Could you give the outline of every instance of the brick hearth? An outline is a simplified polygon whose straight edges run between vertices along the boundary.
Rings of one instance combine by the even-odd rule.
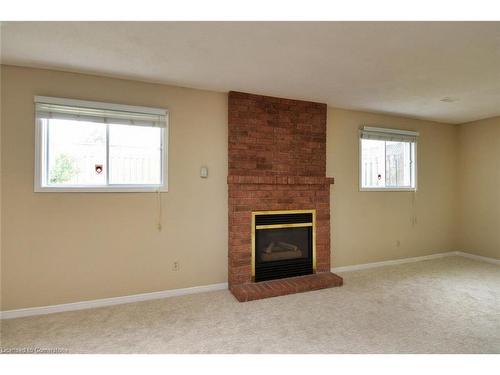
[[[324,272],[311,275],[302,276],[261,282],[236,285],[231,288],[232,293],[236,297],[238,301],[243,302],[259,299],[309,291],[322,289],[330,287],[339,286],[343,285],[343,279],[339,276],[330,272]]]
[[[228,120],[229,128],[229,173],[228,178],[229,200],[229,233],[228,276],[230,289],[239,301],[244,301],[341,285],[343,280],[338,276],[330,273],[330,186],[333,182],[333,178],[326,177],[326,104],[275,98],[230,91]],[[251,215],[252,211],[301,210],[316,209],[316,274],[306,276],[256,283],[252,283]]]

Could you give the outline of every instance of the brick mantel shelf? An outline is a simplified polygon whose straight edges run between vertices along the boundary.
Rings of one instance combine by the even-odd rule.
[[[244,175],[240,176],[236,175],[230,175],[227,179],[227,184],[257,184],[280,185],[329,185],[334,183],[334,177],[301,176],[258,176]]]
[[[342,285],[342,278],[330,272],[330,186],[335,180],[331,177],[326,177],[326,104],[269,97],[230,91],[228,101],[229,105],[228,122],[229,129],[228,150],[229,172],[228,176],[229,218],[228,276],[230,289],[239,301],[243,301]],[[251,281],[251,212],[256,211],[293,210],[305,210],[316,209],[316,274],[256,283]]]

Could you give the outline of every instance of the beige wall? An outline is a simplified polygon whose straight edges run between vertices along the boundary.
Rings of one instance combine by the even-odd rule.
[[[78,74],[4,66],[2,70],[2,160],[2,223],[2,298],[4,310],[71,302],[223,282],[227,281],[227,94]],[[460,249],[456,235],[458,202],[456,184],[459,127],[396,117],[329,108],[328,116],[327,151],[327,175],[337,178],[332,190],[332,266],[339,266],[429,254]],[[157,231],[158,206],[155,193],[33,193],[34,121],[33,98],[35,94],[168,108],[170,113],[169,192],[163,194],[163,231]],[[358,130],[364,124],[416,130],[420,132],[418,151],[419,189],[415,196],[407,192],[358,192]],[[209,165],[209,179],[199,178],[200,165]],[[173,261],[180,261],[180,271],[172,271]],[[412,224],[411,217],[415,214],[419,222]],[[470,233],[471,242],[477,233]]]
[[[4,310],[63,303],[223,282],[227,280],[227,101],[226,94],[61,72],[8,67],[2,67],[2,172],[3,218],[2,277]],[[163,194],[163,231],[157,231],[158,206],[156,193],[33,193],[34,141],[34,113],[33,98],[36,94],[167,108],[170,112],[169,191]],[[209,166],[209,179],[201,179],[198,172],[201,165]],[[180,271],[172,271],[173,261],[180,261]]]
[[[331,203],[332,263],[334,267],[430,254],[455,250],[455,228],[456,206],[455,175],[457,130],[456,126],[375,114],[334,109],[329,109],[328,116],[327,143],[327,175],[335,176],[335,183],[331,190]],[[420,133],[417,150],[418,166],[418,193],[406,192],[359,192],[359,128],[364,125],[414,130]],[[413,215],[417,216],[417,223],[413,224]]]
[[[460,250],[484,256],[500,259],[500,117],[459,125],[459,148],[458,171],[459,203],[460,210],[458,231]]]
[[[0,89],[0,311],[4,310],[3,309],[2,300],[2,245],[2,215],[3,217],[2,210],[2,162],[1,158],[2,154],[2,116],[1,115],[3,107],[2,108],[3,103],[2,98],[2,90]],[[2,69],[0,69],[0,88],[2,84]],[[1,331],[1,325],[0,328]]]

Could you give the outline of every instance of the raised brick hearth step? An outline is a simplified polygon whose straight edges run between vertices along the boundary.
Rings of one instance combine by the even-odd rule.
[[[272,297],[315,290],[323,289],[331,287],[340,286],[343,284],[343,279],[339,276],[330,272],[324,272],[311,275],[302,276],[268,281],[235,285],[230,288],[232,294],[236,297],[238,301],[243,302]]]

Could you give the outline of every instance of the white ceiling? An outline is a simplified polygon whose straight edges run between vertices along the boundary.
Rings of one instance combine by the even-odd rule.
[[[500,115],[500,22],[228,22],[3,22],[1,33],[1,63],[91,73],[221,91],[233,90],[324,102],[335,107],[394,114],[451,123],[460,123]],[[447,96],[456,102],[441,102]]]

